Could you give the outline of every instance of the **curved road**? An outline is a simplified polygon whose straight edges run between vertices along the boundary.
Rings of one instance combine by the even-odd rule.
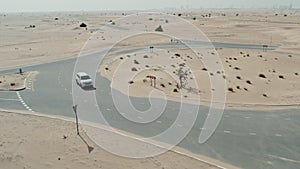
[[[208,111],[208,107],[200,107],[199,114],[194,127],[188,135],[178,146],[185,148],[195,153],[199,153],[243,168],[256,169],[260,168],[263,169],[271,168],[279,169],[283,168],[298,169],[300,164],[300,109],[279,110],[265,111],[251,111],[225,110],[222,120],[216,132],[206,144],[198,144],[198,138],[201,131],[206,116]],[[70,59],[66,60],[23,68],[26,71],[40,71],[35,81],[28,81],[28,89],[18,92],[0,92],[0,108],[7,109],[28,110],[53,115],[60,115],[74,117],[72,109],[72,82],[73,71],[76,59]],[[170,126],[176,117],[179,106],[174,102],[168,102],[167,108],[164,114],[158,119],[151,124],[141,125],[127,121],[115,110],[110,93],[110,82],[106,79],[98,76],[96,80],[96,85],[102,87],[96,89],[96,95],[98,99],[98,104],[107,120],[113,126],[137,134],[145,136],[151,136],[163,131]],[[146,110],[149,106],[148,100],[142,99],[132,98],[133,103],[139,110]],[[15,72],[18,70],[7,70],[0,73],[10,73]]]

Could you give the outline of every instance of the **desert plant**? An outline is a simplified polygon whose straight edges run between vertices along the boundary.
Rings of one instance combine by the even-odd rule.
[[[183,66],[180,66],[179,69],[175,70],[175,74],[177,75],[179,79],[179,83],[177,83],[177,87],[180,89],[185,88],[188,83],[187,81],[188,77],[190,71],[187,69],[185,71]]]

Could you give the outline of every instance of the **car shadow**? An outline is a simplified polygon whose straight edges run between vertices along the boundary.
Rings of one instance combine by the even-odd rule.
[[[81,87],[83,90],[88,91],[92,91],[97,89],[93,86],[88,86],[90,87]]]

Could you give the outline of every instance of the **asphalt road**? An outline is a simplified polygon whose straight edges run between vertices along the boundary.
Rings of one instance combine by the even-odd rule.
[[[207,107],[201,106],[199,112],[196,122],[189,135],[178,145],[195,153],[199,153],[243,168],[254,169],[266,169],[271,168],[280,169],[285,168],[294,169],[298,169],[300,164],[300,109],[261,111],[253,111],[225,110],[222,120],[215,133],[205,144],[198,144],[198,138],[208,111]],[[24,68],[25,71],[39,71],[39,75],[29,84],[29,88],[23,91],[17,92],[0,92],[0,108],[7,109],[28,110],[53,115],[61,115],[71,117],[75,117],[72,108],[72,85],[75,81],[72,78],[76,59],[69,59],[67,60],[28,67]],[[179,107],[178,103],[169,101],[166,110],[163,115],[151,123],[142,125],[128,121],[118,112],[113,104],[111,96],[110,81],[98,75],[92,75],[92,79],[96,79],[96,91],[87,91],[90,92],[95,92],[99,108],[102,110],[104,116],[111,126],[143,136],[152,136],[168,128],[175,120]],[[139,110],[146,110],[150,105],[147,99],[132,98],[133,103]],[[1,71],[0,73],[8,73],[17,72],[17,69]],[[94,55],[89,59],[95,59]],[[88,119],[92,121],[95,119]]]

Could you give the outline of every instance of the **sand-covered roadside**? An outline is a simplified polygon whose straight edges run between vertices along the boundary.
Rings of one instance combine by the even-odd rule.
[[[15,91],[24,90],[26,87],[26,79],[29,75],[29,73],[27,72],[20,74],[20,73],[5,75],[0,75],[0,91]]]
[[[217,168],[181,154],[175,153],[170,151],[159,156],[143,159],[134,159],[124,158],[117,156],[105,151],[90,141],[86,135],[81,131],[83,137],[88,144],[95,149],[90,153],[88,152],[86,144],[77,136],[74,122],[45,117],[40,117],[32,115],[8,112],[0,112],[0,134],[1,138],[0,143],[0,158],[1,168],[6,169],[29,168],[72,168],[76,169],[89,168],[142,168],[155,169],[159,168],[163,169],[174,168],[188,168],[210,169]]]
[[[29,83],[28,79],[30,78],[31,80],[35,78],[35,76],[39,73],[35,71],[30,71],[32,72],[26,72],[11,74],[0,75],[0,91],[20,91],[26,89],[29,84]]]

